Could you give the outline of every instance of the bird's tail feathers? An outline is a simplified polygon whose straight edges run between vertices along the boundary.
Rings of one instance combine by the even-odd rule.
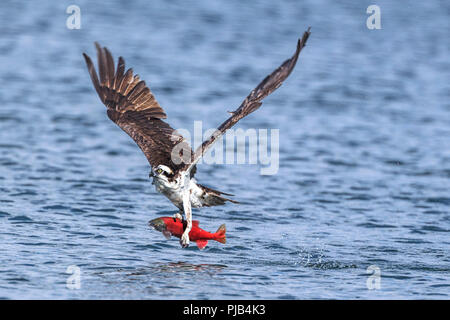
[[[236,204],[240,203],[238,201],[223,197],[222,195],[233,196],[232,194],[227,193],[223,192],[198,184],[198,185],[205,193],[203,205],[206,206],[214,206],[223,205],[227,202],[231,202]]]

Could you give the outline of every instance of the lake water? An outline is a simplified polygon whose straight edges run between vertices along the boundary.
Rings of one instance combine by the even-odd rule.
[[[139,1],[129,2],[112,1],[105,4],[76,1],[81,10],[81,30],[66,28],[68,1],[2,1],[0,7],[0,189],[0,298],[13,299],[324,299],[448,299],[450,294],[450,118],[449,3],[445,1],[422,2],[390,1],[261,1],[245,4],[241,1]],[[181,249],[177,239],[166,241],[160,233],[147,227],[148,220],[174,214],[177,209],[150,184],[148,162],[133,141],[109,119],[93,88],[82,57],[82,51],[95,58],[94,40],[108,47],[116,59],[120,54],[149,85],[168,115],[167,121],[175,128],[193,129],[195,121],[203,120],[203,129],[217,127],[258,83],[294,51],[296,40],[309,25],[313,32],[294,72],[280,89],[264,101],[262,108],[236,125],[243,129],[280,129],[279,171],[274,175],[260,175],[261,165],[200,165],[196,177],[200,183],[233,194],[240,204],[194,210],[194,216],[205,230],[213,231],[226,222],[228,243],[211,242],[202,252],[193,244],[187,249]],[[381,30],[368,30],[366,7],[376,3],[381,9]],[[80,271],[80,289],[70,289],[70,280],[69,265]]]

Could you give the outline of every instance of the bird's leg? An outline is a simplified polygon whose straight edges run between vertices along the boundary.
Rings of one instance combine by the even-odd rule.
[[[184,211],[187,223],[186,228],[181,237],[180,241],[181,247],[185,248],[189,246],[189,232],[191,231],[192,225],[192,219],[191,206],[189,194],[189,190],[184,190],[183,195],[183,203]]]
[[[186,219],[187,224],[185,229],[181,237],[180,241],[181,247],[185,248],[189,246],[189,232],[191,231],[192,227],[192,215],[190,197],[190,192],[188,187],[189,185],[189,177],[185,177],[185,180],[182,181],[183,185],[183,209]]]

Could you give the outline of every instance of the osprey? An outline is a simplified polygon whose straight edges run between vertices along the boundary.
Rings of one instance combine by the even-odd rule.
[[[192,227],[192,208],[222,205],[228,202],[239,203],[223,196],[233,195],[209,188],[197,183],[194,177],[197,162],[212,145],[221,136],[241,119],[259,108],[262,100],[278,88],[289,75],[295,66],[300,52],[305,45],[310,34],[309,28],[298,41],[295,54],[269,75],[250,93],[236,110],[232,112],[230,117],[218,127],[216,131],[193,152],[186,141],[172,127],[162,120],[166,118],[165,113],[144,81],[134,74],[131,68],[125,71],[125,60],[119,56],[117,67],[115,68],[113,57],[107,48],[95,43],[97,50],[99,77],[89,56],[83,53],[93,85],[101,100],[107,108],[107,116],[127,133],[137,144],[145,155],[151,167],[149,177],[152,178],[157,191],[165,195],[180,211],[175,216],[179,218],[184,213],[187,224],[186,228],[180,240],[181,246],[186,248],[189,244],[189,233]]]

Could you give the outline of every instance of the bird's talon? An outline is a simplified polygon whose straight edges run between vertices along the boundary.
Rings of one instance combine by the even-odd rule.
[[[174,214],[174,218],[178,219],[183,220],[183,216],[179,213],[175,213],[177,214]]]
[[[180,243],[182,248],[186,248],[188,247],[190,242],[189,243],[189,238],[188,236],[183,234],[180,240]]]

